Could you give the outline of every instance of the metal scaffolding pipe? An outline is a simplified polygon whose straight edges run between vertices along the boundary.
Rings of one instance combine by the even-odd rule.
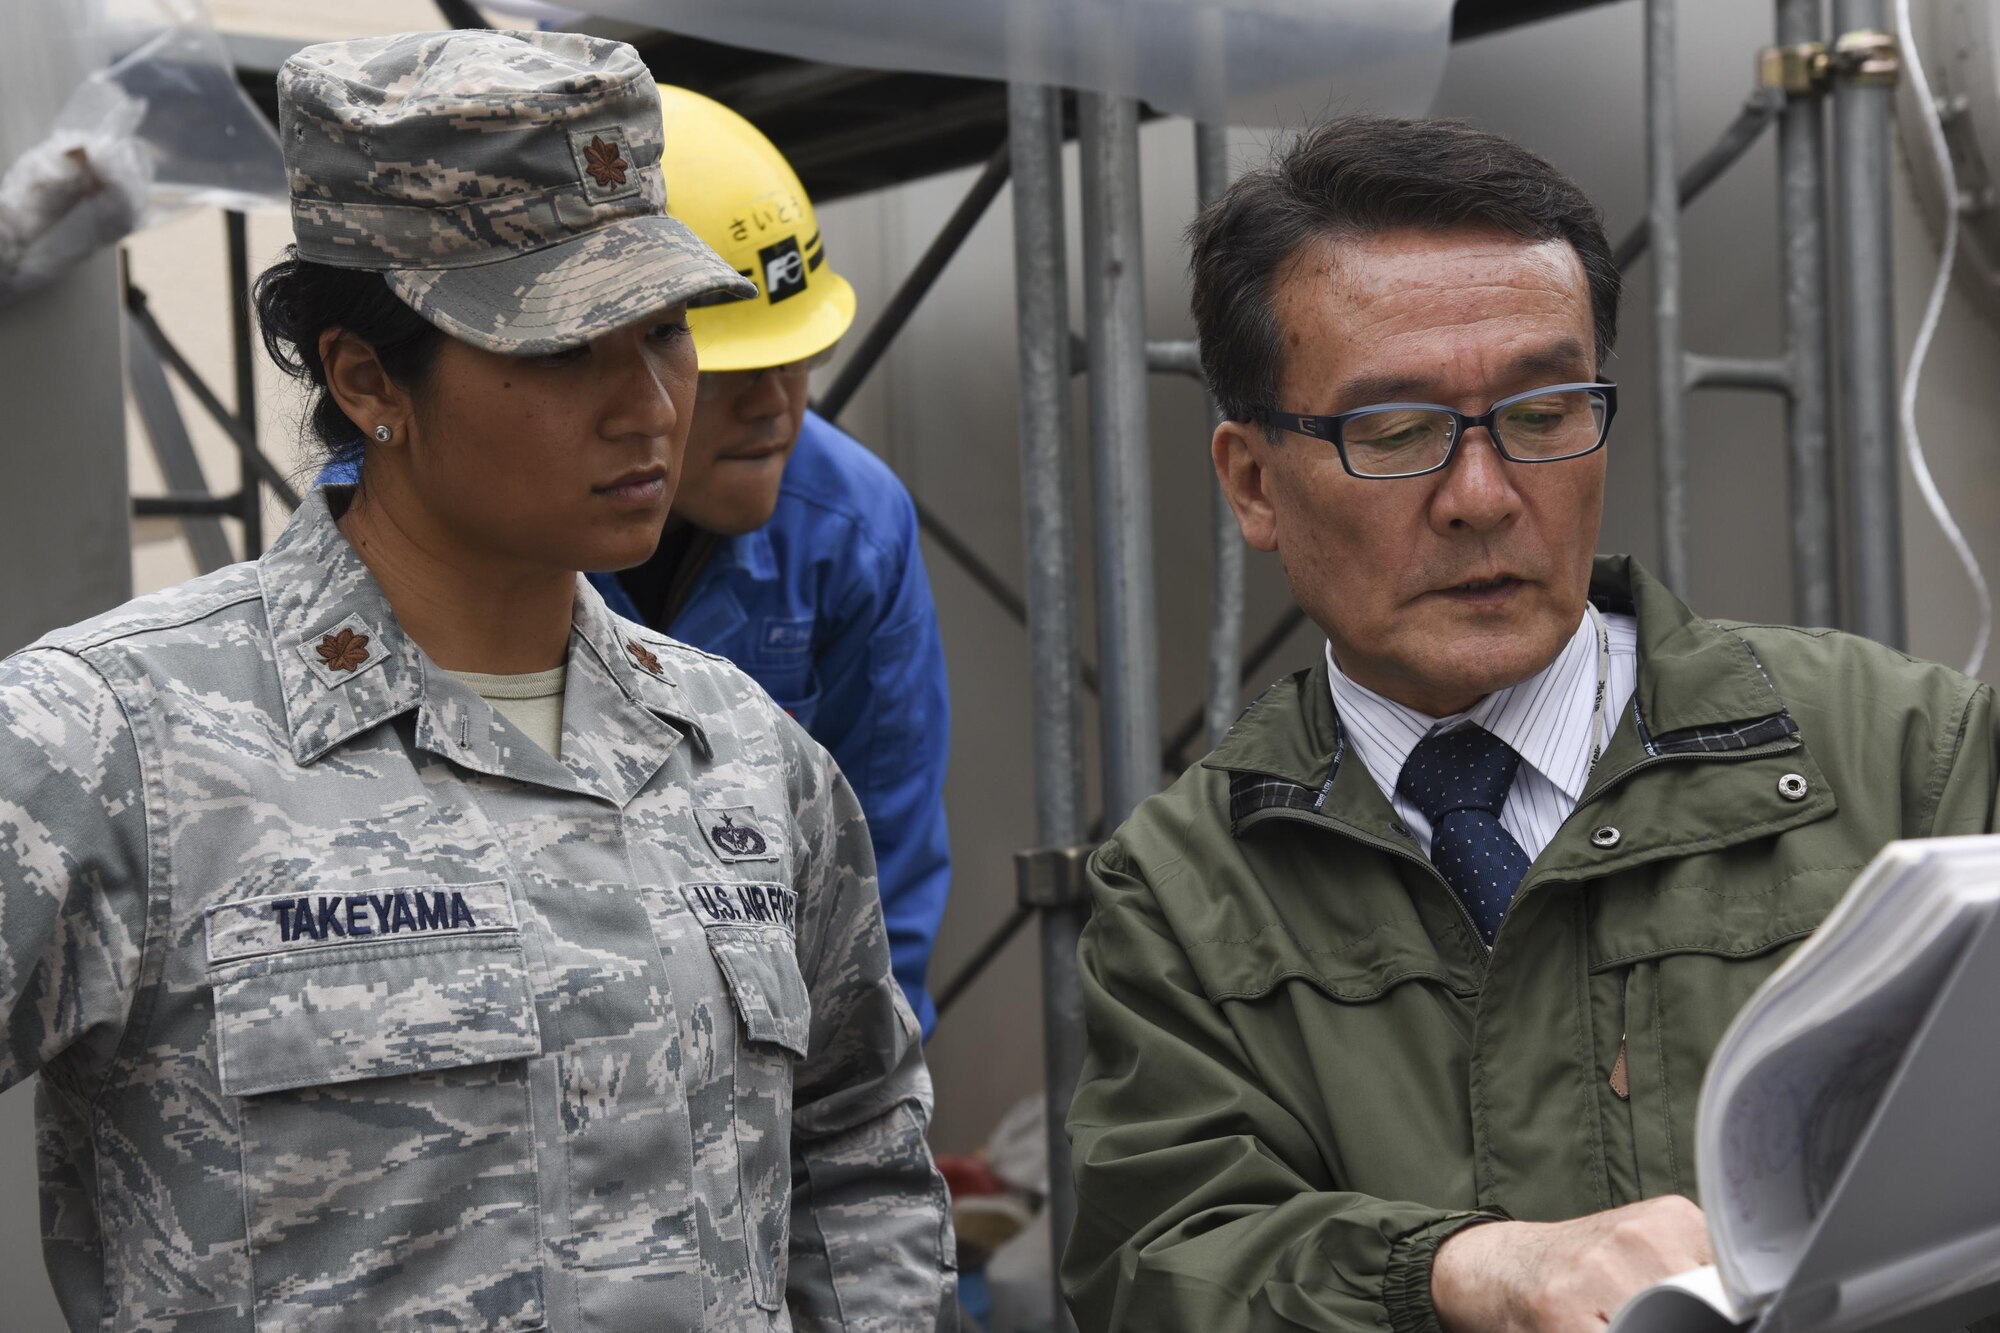
[[[817,411],[830,421],[837,419],[961,247],[1007,181],[1010,170],[1008,145],[1004,142],[990,156],[984,168],[868,330],[818,404]]]
[[[1705,153],[1680,176],[1678,186],[1679,205],[1684,209],[1697,198],[1753,147],[1784,105],[1783,95],[1773,89],[1760,89],[1747,99],[1737,116]],[[1622,272],[1648,251],[1650,240],[1650,218],[1640,221],[1613,249],[1613,262]]]
[[[1786,102],[1778,126],[1781,242],[1785,356],[1791,391],[1787,419],[1793,615],[1798,624],[1832,627],[1840,623],[1839,580],[1831,402],[1831,346],[1829,330],[1823,99],[1816,92],[1792,95]],[[1821,0],[1777,0],[1776,35],[1781,46],[1821,41]]]
[[[1083,837],[1084,792],[1078,679],[1079,645],[1076,625],[1077,531],[1070,505],[1074,492],[1069,423],[1069,343],[1060,92],[1054,88],[1016,84],[1009,88],[1009,139],[1012,170],[1021,398],[1025,581],[1032,680],[1032,720],[1037,838],[1042,847],[1073,846]],[[1075,950],[1088,906],[1077,903],[1040,909],[1051,1229],[1057,1271],[1076,1205],[1064,1122],[1082,1064],[1084,1024]],[[1057,1329],[1072,1329],[1057,1279],[1052,1292]]]
[[[153,347],[162,361],[192,392],[197,401],[225,433],[256,477],[275,494],[288,509],[296,509],[301,501],[299,495],[282,473],[261,451],[254,436],[220,400],[170,340],[151,312],[144,291],[128,283],[125,292],[126,307],[133,324]]]
[[[1688,353],[1683,357],[1685,389],[1722,388],[1758,390],[1787,395],[1792,393],[1791,369],[1788,360],[1719,357]]]
[[[1240,695],[1239,675],[1244,619],[1244,545],[1240,529],[1211,468],[1210,484],[1213,557],[1212,603],[1205,719],[1208,745],[1217,746],[1237,715]],[[1219,125],[1197,124],[1195,128],[1195,158],[1198,199],[1203,208],[1220,197],[1229,182],[1227,130]],[[1220,422],[1220,408],[1211,394],[1207,399],[1210,429]]]
[[[1192,340],[1160,340],[1147,343],[1147,368],[1154,373],[1179,375],[1199,380],[1204,377],[1200,366],[1198,345]]]
[[[1088,92],[1079,96],[1084,236],[1085,296],[1094,495],[1094,538],[1099,636],[1100,703],[1106,827],[1116,827],[1159,784],[1159,730],[1146,358],[1136,102]]]
[[[1676,76],[1675,0],[1646,0],[1645,73],[1650,244],[1652,251],[1652,304],[1657,506],[1661,577],[1672,590],[1684,596],[1689,592],[1688,519],[1680,291],[1679,191],[1676,168],[1678,103]]]
[[[226,213],[226,239],[231,288],[231,325],[236,415],[252,448],[258,447],[258,438],[254,375],[255,359],[247,235],[247,220],[243,212],[231,210]],[[263,552],[262,494],[247,455],[239,456],[239,517],[243,526],[243,559],[256,560]]]
[[[1890,189],[1893,172],[1890,141],[1894,65],[1887,79],[1853,59],[1867,45],[1867,36],[1888,28],[1885,0],[1834,0],[1834,24],[1840,34],[1835,53],[1834,138],[1839,216],[1837,259],[1844,297],[1840,339],[1841,404],[1845,436],[1852,600],[1851,629],[1898,649],[1906,644],[1895,393],[1896,355],[1892,276]]]

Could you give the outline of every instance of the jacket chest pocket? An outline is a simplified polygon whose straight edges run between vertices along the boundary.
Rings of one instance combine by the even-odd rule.
[[[1470,1125],[1463,1109],[1477,975],[1438,954],[1414,918],[1406,915],[1296,933],[1282,924],[1230,930],[1229,936],[1188,947],[1209,997],[1227,1016],[1269,1095],[1313,1135],[1322,1161],[1315,1187],[1467,1206],[1477,1204]]]
[[[791,1189],[790,1141],[795,1065],[808,1054],[812,1004],[795,953],[792,891],[776,885],[687,885],[684,896],[704,928],[705,938],[727,993],[736,1032],[729,1116],[737,1166],[737,1182],[755,1300],[768,1311],[782,1310],[787,1276]]]
[[[1755,858],[1729,875],[1694,875],[1661,885],[1608,881],[1593,887],[1590,960],[1598,1104],[1605,1129],[1608,1181],[1614,1203],[1678,1192],[1699,1201],[1694,1158],[1695,1123],[1701,1084],[1713,1051],[1740,1008],[1815,927],[1852,880],[1853,865],[1781,868]]]
[[[1599,1025],[1600,1066],[1606,1073],[1598,1092],[1607,1113],[1607,1147],[1614,1202],[1627,1202],[1675,1192],[1698,1199],[1694,1154],[1695,1131],[1700,1089],[1710,1056],[1739,1009],[1797,945],[1797,938],[1771,946],[1748,957],[1692,951],[1636,959],[1605,977],[1620,993],[1618,1032]],[[1630,1177],[1622,1169],[1620,1146],[1629,1151]]]
[[[536,1167],[526,1061],[541,1052],[530,977],[505,885],[399,889],[373,895],[384,906],[378,923],[368,895],[231,904],[212,910],[208,924],[218,1078],[238,1117],[246,1226],[259,1330],[442,1327],[520,1333],[544,1328]],[[310,929],[288,918],[303,910],[317,917]]]

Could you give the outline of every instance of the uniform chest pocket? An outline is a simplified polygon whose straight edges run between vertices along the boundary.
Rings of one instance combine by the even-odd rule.
[[[737,1160],[739,1192],[753,1293],[758,1304],[769,1311],[782,1310],[787,1276],[791,1190],[791,1121],[796,1063],[810,1052],[811,1000],[795,953],[796,894],[779,884],[732,884],[685,885],[683,892],[688,908],[700,925],[726,990],[736,1032],[730,1123]]]
[[[291,900],[292,911],[312,910],[319,935],[299,934],[295,918],[266,931],[245,918],[257,912],[279,918],[270,901],[214,908],[208,923],[218,1079],[239,1120],[244,1203],[259,1330],[440,1327],[522,1333],[546,1327],[540,1271],[538,1193],[526,1060],[541,1052],[530,975],[504,884],[389,890],[378,930],[366,895],[343,895],[325,915],[318,901]],[[421,901],[424,926],[401,928],[396,894],[414,924]]]
[[[708,943],[729,990],[742,1039],[752,1045],[770,1044],[802,1059],[807,1053],[811,1013],[810,1000],[789,934],[768,928],[718,926],[706,930]]]

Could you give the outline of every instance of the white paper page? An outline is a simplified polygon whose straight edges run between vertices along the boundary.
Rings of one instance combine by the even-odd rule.
[[[1706,1151],[1720,1163],[1723,1189],[1714,1196],[1704,1190],[1720,1263],[1729,1270],[1733,1289],[1759,1297],[1776,1292],[1788,1280],[1823,1204],[1902,1057],[1959,947],[1949,939],[1934,939],[1897,986],[1873,993],[1865,1007],[1842,1014],[1763,1058],[1728,1092],[1720,1140]]]
[[[1740,1306],[1760,1306],[1787,1281],[1817,1216],[1925,1014],[1977,921],[1991,914],[2000,891],[2000,838],[1954,838],[1891,845],[1861,876],[1815,935],[1752,998],[1717,1048],[1703,1093],[1697,1132],[1698,1171],[1723,1282]]]

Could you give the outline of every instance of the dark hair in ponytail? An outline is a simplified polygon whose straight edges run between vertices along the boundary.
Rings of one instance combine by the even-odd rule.
[[[312,438],[332,460],[359,458],[364,445],[364,429],[348,418],[328,391],[320,339],[329,329],[342,329],[370,344],[392,381],[413,392],[422,390],[445,335],[394,294],[379,272],[334,267],[298,258],[295,247],[288,247],[284,257],[262,273],[254,284],[253,298],[264,346],[283,372],[308,384],[311,397],[307,426]]]

